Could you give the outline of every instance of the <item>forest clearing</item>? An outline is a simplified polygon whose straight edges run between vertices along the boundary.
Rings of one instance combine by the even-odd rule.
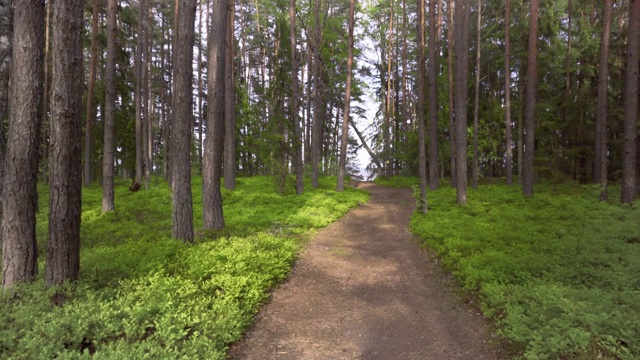
[[[89,358],[263,358],[409,358],[640,359],[640,213],[637,202],[640,191],[640,0],[19,0],[0,0],[0,240],[2,245],[0,359]],[[315,301],[325,308],[316,317],[301,314]]]

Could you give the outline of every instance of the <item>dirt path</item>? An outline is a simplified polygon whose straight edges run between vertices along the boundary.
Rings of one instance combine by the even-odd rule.
[[[361,183],[361,187],[369,191],[372,197],[370,202],[353,210],[341,220],[320,231],[300,257],[289,279],[273,293],[271,300],[258,315],[256,323],[243,340],[233,346],[229,353],[230,359],[289,359],[293,360],[330,359],[436,359],[440,360],[461,359],[497,359],[499,351],[488,343],[491,335],[486,323],[476,311],[461,303],[452,293],[452,286],[426,253],[419,246],[407,227],[415,203],[409,190],[387,188],[368,183]]]

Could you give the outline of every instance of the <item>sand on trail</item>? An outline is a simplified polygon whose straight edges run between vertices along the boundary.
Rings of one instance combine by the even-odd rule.
[[[371,193],[371,200],[348,213],[345,217],[317,233],[301,254],[288,279],[273,292],[269,303],[263,307],[250,331],[229,350],[229,359],[263,360],[274,359],[308,360],[347,359],[452,360],[501,359],[500,347],[493,343],[490,325],[473,307],[463,303],[452,291],[455,287],[453,279],[439,268],[434,258],[421,248],[417,240],[408,230],[409,219],[416,206],[410,190],[389,188],[369,183],[360,183],[360,187]]]

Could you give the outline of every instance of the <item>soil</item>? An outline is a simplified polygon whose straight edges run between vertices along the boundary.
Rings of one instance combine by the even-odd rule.
[[[229,359],[265,360],[360,359],[439,359],[499,359],[504,357],[492,334],[491,327],[476,308],[456,295],[455,280],[437,266],[437,259],[421,248],[417,240],[408,230],[409,219],[416,206],[410,190],[388,188],[369,183],[360,183],[360,187],[372,193],[370,201],[348,213],[345,217],[317,233],[300,256],[288,280],[276,289],[257,317],[254,325],[242,340],[232,346],[229,351]]]

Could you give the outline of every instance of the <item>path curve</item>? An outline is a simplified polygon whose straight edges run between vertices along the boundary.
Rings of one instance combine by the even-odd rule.
[[[372,193],[370,201],[348,213],[345,217],[319,232],[310,242],[298,260],[288,280],[273,292],[270,303],[264,306],[248,335],[229,350],[229,359],[259,360],[394,359],[410,360],[497,359],[499,352],[495,346],[490,345],[491,334],[487,323],[477,311],[462,303],[452,294],[450,278],[441,272],[430,256],[420,248],[415,238],[408,230],[409,219],[416,206],[410,190],[388,188],[369,183],[361,183],[361,187]]]

